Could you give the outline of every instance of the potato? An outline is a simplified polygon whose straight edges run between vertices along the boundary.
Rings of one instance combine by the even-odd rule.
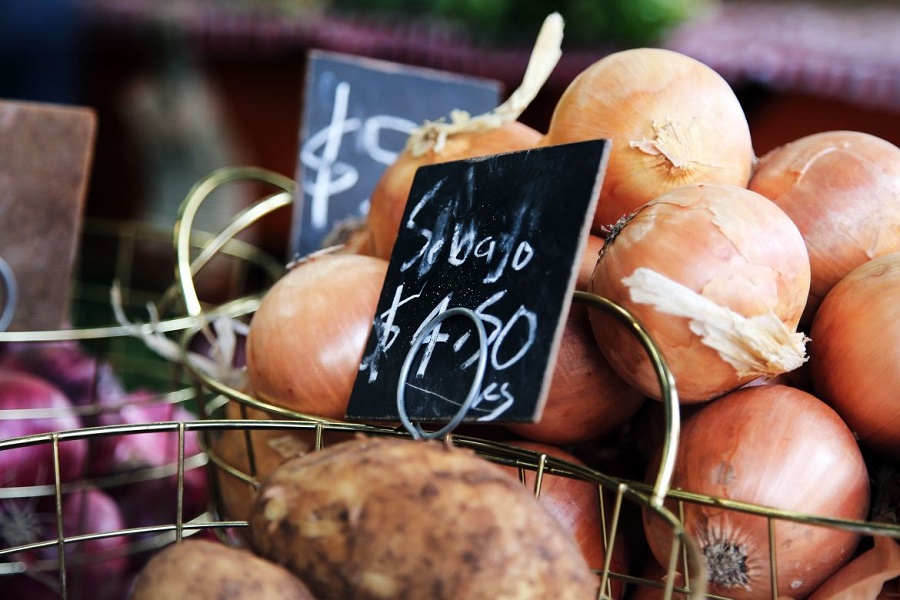
[[[181,600],[188,598],[195,600],[217,600],[223,598],[235,600],[311,600],[315,598],[303,582],[284,568],[254,555],[247,551],[209,540],[186,539],[181,542],[170,545],[153,556],[136,577],[130,598],[134,600]]]
[[[294,571],[321,599],[462,599],[595,598],[599,581],[584,560],[574,540],[515,477],[470,451],[437,442],[384,437],[361,437],[300,457],[290,459],[274,470],[256,493],[249,520],[249,535],[253,551]]]

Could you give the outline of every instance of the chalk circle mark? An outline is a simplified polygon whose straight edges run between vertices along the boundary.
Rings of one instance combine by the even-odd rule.
[[[487,336],[483,322],[480,316],[472,310],[464,307],[454,307],[440,313],[430,320],[414,340],[402,366],[397,389],[397,407],[401,422],[414,439],[434,439],[442,437],[454,430],[462,421],[475,401],[480,395],[488,358]],[[479,342],[478,361],[474,378],[467,397],[453,417],[445,426],[435,432],[426,432],[417,424],[411,422],[406,410],[405,389],[411,365],[419,349],[425,340],[438,325],[446,319],[456,316],[462,316],[471,320],[475,326]]]

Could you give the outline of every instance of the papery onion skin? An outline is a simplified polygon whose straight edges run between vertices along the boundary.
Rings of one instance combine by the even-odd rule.
[[[892,253],[874,259],[856,268],[833,287],[820,306],[810,330],[810,375],[814,391],[839,413],[858,436],[862,444],[893,460],[900,459],[900,369],[897,358],[897,349],[900,343],[900,253]]]
[[[837,282],[854,268],[874,257],[900,250],[900,147],[874,135],[856,131],[835,130],[811,134],[771,150],[761,158],[748,187],[764,195],[780,206],[796,223],[806,241],[811,263],[811,291],[803,323],[809,323],[822,299]]]
[[[535,148],[543,138],[540,132],[519,121],[510,121],[497,127],[455,134],[448,137],[443,148],[429,150],[421,156],[414,156],[410,150],[404,150],[392,164],[383,172],[370,196],[370,206],[367,218],[370,238],[369,249],[373,255],[386,260],[390,258],[410,192],[415,174],[419,167],[445,162]]]
[[[764,385],[737,390],[706,404],[682,424],[672,489],[806,514],[858,521],[866,516],[869,504],[869,480],[866,465],[853,434],[832,408],[811,394],[783,385]],[[718,506],[684,502],[683,523],[706,556],[710,572],[710,593],[736,599],[771,598],[767,518]],[[835,527],[807,525],[783,519],[773,520],[778,577],[778,597],[804,598],[852,556],[859,539],[859,533]],[[652,553],[660,563],[667,564],[672,533],[645,509],[643,522]],[[729,554],[735,559],[730,572],[719,559]],[[655,468],[647,475],[655,477]]]
[[[641,268],[649,269],[746,318],[774,314],[788,332],[795,332],[808,295],[810,271],[806,249],[798,230],[784,212],[761,195],[733,185],[694,184],[679,187],[643,205],[605,245],[592,277],[590,291],[627,308],[648,331],[660,349],[674,376],[680,401],[687,403],[708,401],[765,373],[740,372],[693,332],[688,318],[662,313],[651,304],[633,302],[629,286],[623,281]],[[632,332],[597,310],[590,315],[597,342],[612,367],[625,380],[648,396],[661,398],[656,371],[642,346]]]
[[[891,581],[895,590],[900,572],[900,541],[883,535],[874,535],[872,542],[872,546],[836,572],[811,595],[809,600],[832,600],[844,598],[873,598],[879,600],[897,597],[896,592],[891,595]]]
[[[558,101],[542,144],[551,145],[602,138],[610,139],[612,144],[598,204],[594,215],[592,229],[597,232],[656,196],[681,185],[698,182],[747,185],[755,157],[748,123],[739,100],[727,82],[712,68],[681,53],[659,48],[633,48],[607,55],[585,69],[571,82]]]
[[[573,304],[567,317],[546,401],[540,419],[534,423],[508,423],[507,428],[524,438],[559,445],[578,443],[614,432],[638,412],[646,397],[621,379],[609,365],[597,347],[593,337],[586,307]]]
[[[247,342],[247,372],[250,385],[263,401],[306,414],[335,419],[343,418],[372,324],[388,263],[382,259],[354,254],[325,254],[312,257],[294,267],[273,285],[263,298],[251,322]]]

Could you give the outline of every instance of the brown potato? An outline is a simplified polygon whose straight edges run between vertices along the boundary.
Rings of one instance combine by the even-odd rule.
[[[274,470],[259,489],[249,518],[251,546],[256,553],[292,569],[321,599],[460,599],[595,598],[599,581],[585,561],[573,539],[517,479],[473,452],[433,441],[423,442],[383,437],[360,438],[289,460]]]
[[[182,600],[186,598],[197,600],[217,600],[223,598],[235,600],[311,600],[315,598],[303,582],[284,568],[254,555],[247,551],[209,540],[187,539],[162,549],[146,564],[137,576],[130,598],[134,600]]]

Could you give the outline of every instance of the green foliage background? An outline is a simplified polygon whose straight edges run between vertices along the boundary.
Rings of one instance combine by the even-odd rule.
[[[531,40],[545,17],[555,11],[562,15],[566,24],[565,34],[567,42],[582,45],[607,44],[629,45],[650,44],[658,40],[672,27],[713,7],[717,0],[432,0],[332,0],[333,8],[361,13],[377,14],[383,17],[434,17],[463,25],[476,34],[502,42]]]

